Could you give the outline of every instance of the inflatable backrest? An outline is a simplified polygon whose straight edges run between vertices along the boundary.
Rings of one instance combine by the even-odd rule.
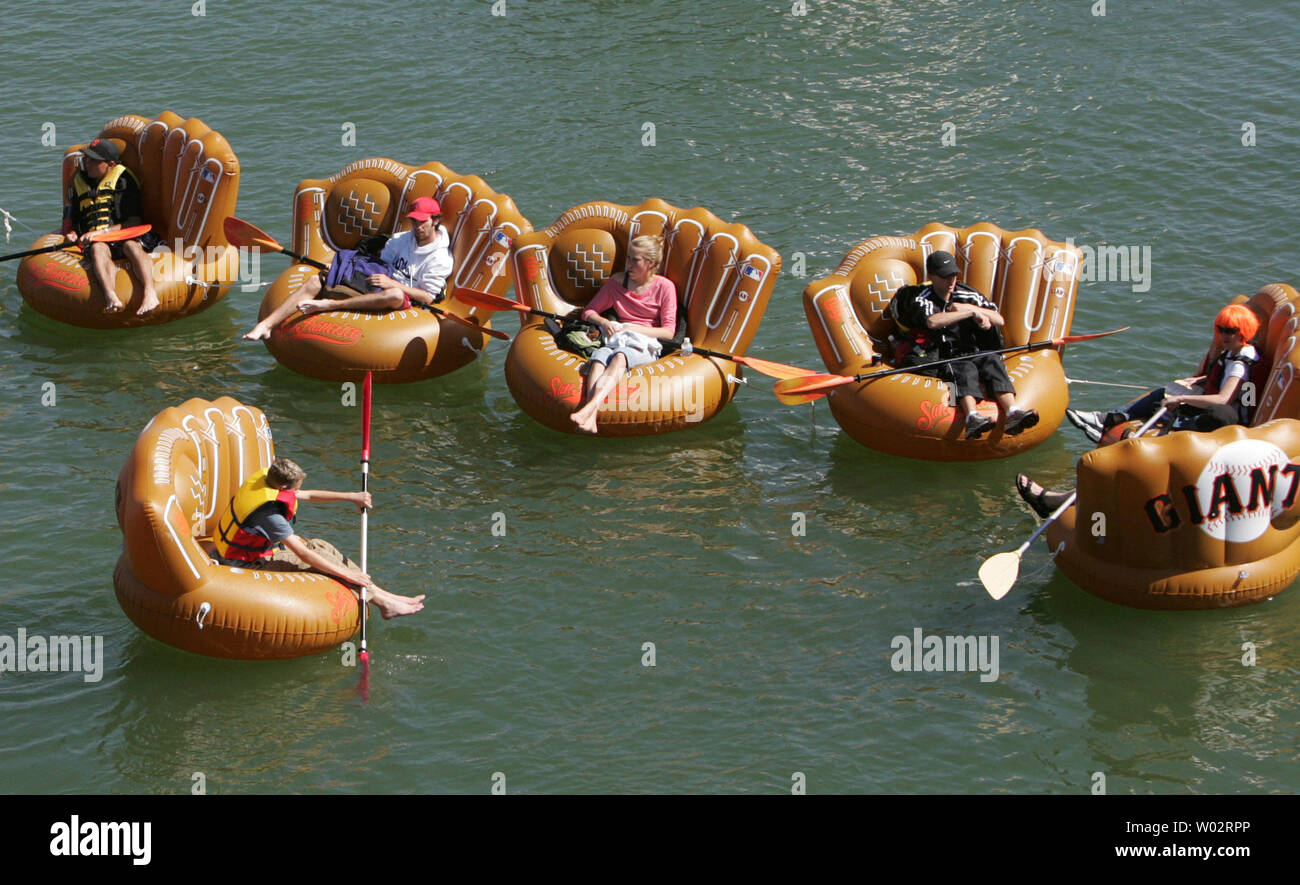
[[[1089,555],[1105,561],[1138,569],[1198,569],[1250,564],[1281,551],[1296,540],[1300,478],[1300,421],[1283,418],[1252,429],[1233,424],[1210,433],[1178,432],[1165,436],[1130,439],[1089,452],[1079,461],[1075,540]]]
[[[640,235],[654,235],[665,239],[661,271],[677,288],[679,313],[686,312],[686,333],[696,345],[743,355],[752,342],[781,267],[780,253],[759,241],[744,224],[726,223],[704,208],[681,209],[659,199],[650,199],[635,207],[596,201],[572,207],[544,230],[519,238],[512,267],[518,299],[544,311],[565,314],[588,303],[608,278],[625,272],[629,241]],[[535,318],[524,323],[541,322]]]
[[[1008,231],[987,222],[959,229],[932,222],[910,237],[875,237],[862,242],[847,254],[830,278],[812,282],[805,291],[805,298],[824,293],[832,282],[845,289],[854,314],[864,331],[876,340],[886,337],[893,328],[885,309],[899,287],[926,281],[925,258],[935,251],[948,251],[957,258],[961,280],[993,300],[1007,322],[1002,334],[1008,346],[1051,340],[1068,333],[1075,304],[1083,253],[1077,247],[1048,239],[1037,229]]]
[[[442,207],[444,227],[448,230],[455,265],[450,285],[500,293],[505,291],[507,258],[516,237],[533,229],[508,196],[497,192],[479,177],[458,175],[437,161],[416,167],[383,158],[373,158],[354,162],[326,180],[302,180],[295,192],[293,223],[294,250],[327,262],[336,251],[353,247],[364,236],[376,233],[392,234],[409,229],[405,216],[414,200],[427,195],[436,198]]]
[[[1300,292],[1288,284],[1276,283],[1264,286],[1246,301],[1258,314],[1265,315],[1257,341],[1263,339],[1263,347],[1258,347],[1262,360],[1267,360],[1269,373],[1262,391],[1258,395],[1258,403],[1253,423],[1259,425],[1277,418],[1300,418],[1300,384],[1295,381],[1300,368],[1300,351],[1296,349],[1297,326],[1296,304],[1300,299]],[[1207,354],[1208,360],[1216,354]]]
[[[228,246],[222,227],[223,219],[235,213],[240,173],[238,161],[225,139],[196,118],[185,120],[167,110],[152,122],[136,115],[125,115],[108,122],[98,136],[116,142],[122,152],[122,160],[141,182],[143,219],[171,246],[178,237],[186,246]],[[76,145],[65,154],[62,174],[65,186],[79,165],[82,145]]]
[[[178,594],[198,587],[207,577],[212,564],[197,540],[210,537],[222,512],[241,483],[250,474],[270,464],[273,453],[271,434],[263,413],[226,396],[212,402],[196,398],[159,413],[141,433],[118,479],[117,513],[132,571],[145,585],[161,593]]]

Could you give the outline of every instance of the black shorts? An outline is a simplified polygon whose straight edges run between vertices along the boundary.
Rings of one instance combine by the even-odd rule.
[[[1013,384],[1007,372],[1002,357],[995,353],[980,353],[968,358],[941,365],[915,370],[917,374],[929,375],[954,383],[957,397],[972,396],[978,399],[985,399],[985,389],[993,396],[1003,393],[1015,393]]]

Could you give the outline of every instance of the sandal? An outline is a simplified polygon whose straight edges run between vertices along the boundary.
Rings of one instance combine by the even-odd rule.
[[[1050,516],[1054,509],[1046,502],[1045,495],[1049,492],[1024,474],[1018,474],[1015,481],[1017,491],[1021,497],[1039,517],[1045,519]]]

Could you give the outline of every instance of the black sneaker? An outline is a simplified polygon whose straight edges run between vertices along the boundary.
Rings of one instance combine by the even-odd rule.
[[[1009,436],[1016,436],[1037,425],[1039,418],[1037,411],[1032,409],[1026,410],[1017,409],[1008,413],[1004,427],[1004,433]]]
[[[996,425],[996,421],[981,414],[976,413],[967,416],[965,428],[965,439],[979,439]]]

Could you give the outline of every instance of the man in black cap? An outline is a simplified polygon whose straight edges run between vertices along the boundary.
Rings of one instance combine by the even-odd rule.
[[[97,138],[82,149],[81,167],[71,179],[66,192],[62,230],[68,243],[78,243],[84,234],[141,224],[141,194],[139,182],[120,160],[120,152],[116,144],[106,139]],[[137,314],[143,316],[160,306],[153,281],[152,263],[147,254],[158,242],[158,237],[151,232],[140,238],[110,244],[92,241],[81,244],[92,269],[92,277],[105,297],[105,313],[118,313],[124,307],[115,290],[113,261],[124,257],[130,260],[131,268],[143,291],[143,299]]]
[[[971,358],[933,367],[919,372],[953,382],[965,421],[965,439],[978,439],[994,427],[996,421],[976,411],[976,400],[984,395],[981,382],[993,396],[1005,418],[1004,433],[1014,436],[1036,425],[1040,417],[1035,410],[1023,410],[1016,405],[1014,387],[1001,356],[995,353],[980,352],[1001,347],[1000,329],[1005,321],[994,304],[972,287],[957,281],[958,267],[953,255],[945,251],[937,251],[927,256],[926,269],[931,282],[916,295],[912,310],[914,337],[924,354],[917,354],[921,360],[943,359],[970,354]]]

